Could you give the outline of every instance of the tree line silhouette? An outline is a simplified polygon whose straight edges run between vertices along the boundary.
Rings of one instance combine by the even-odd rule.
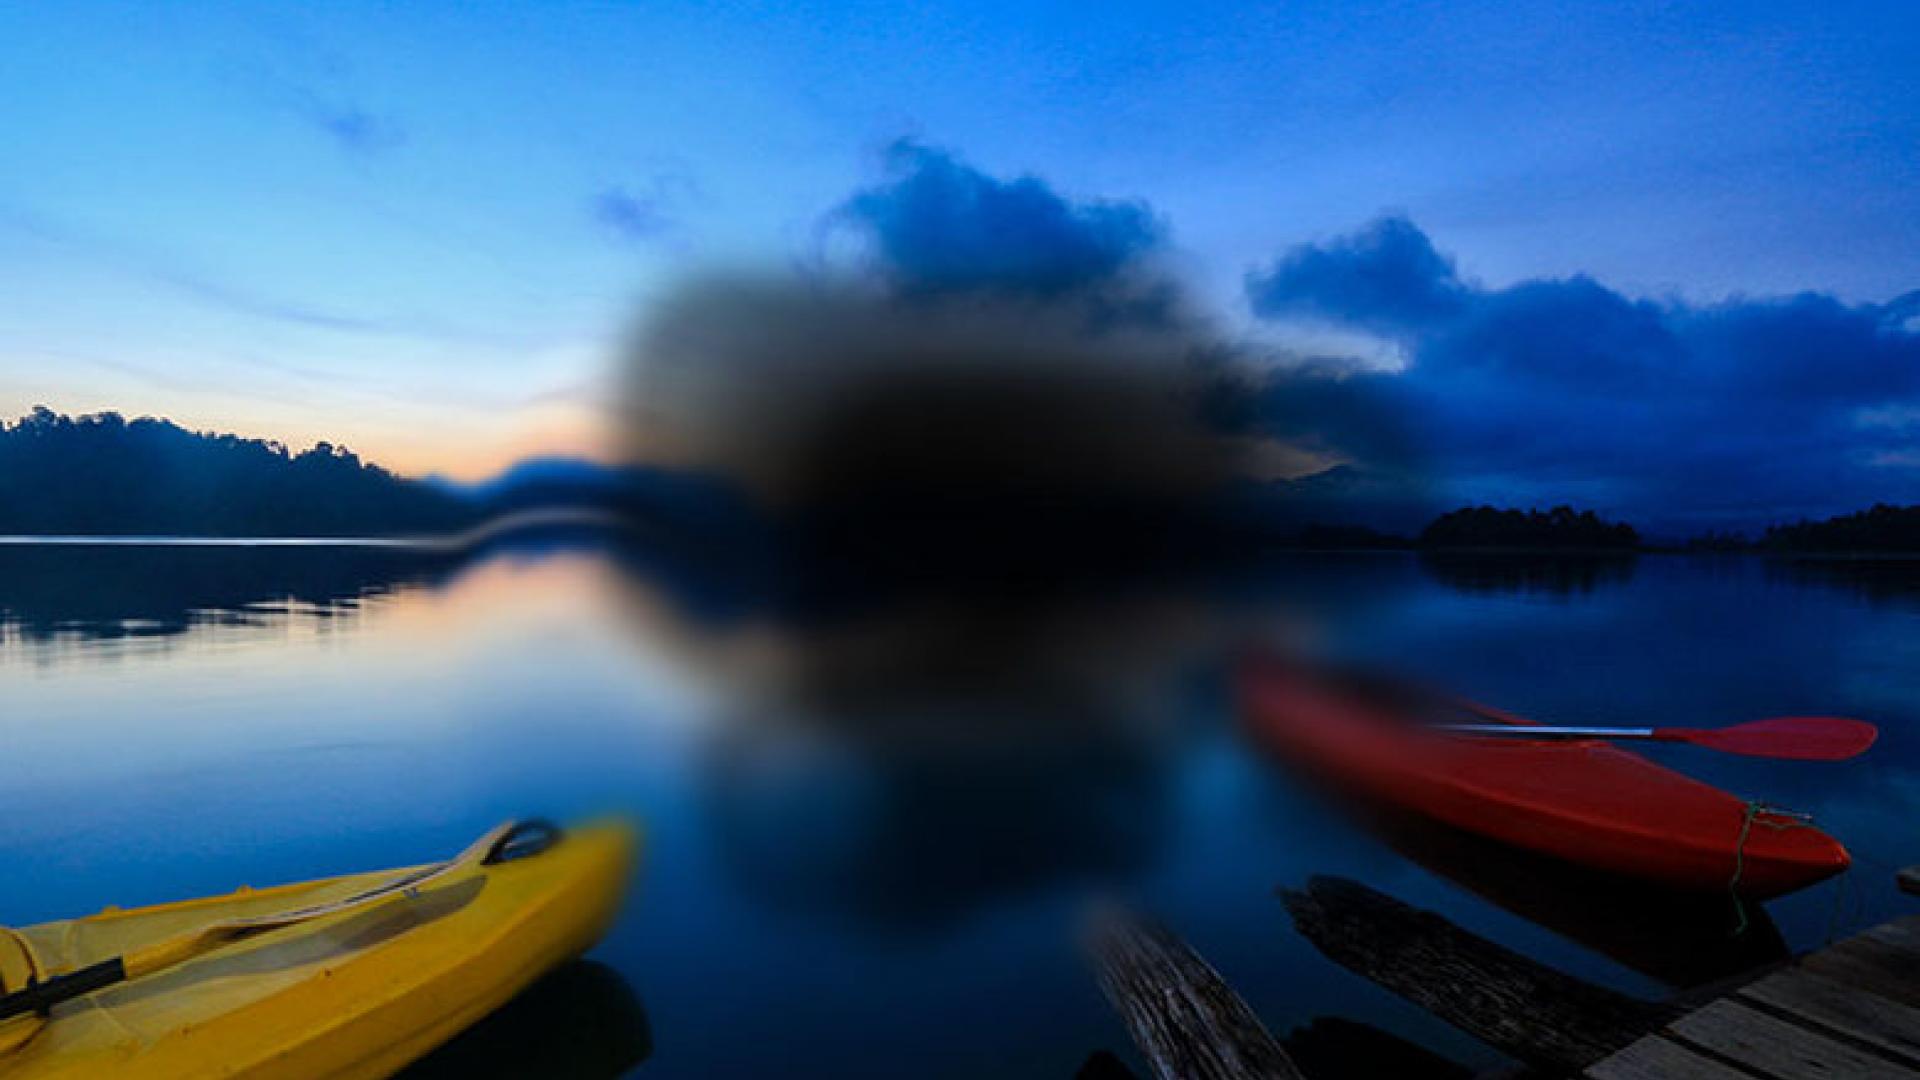
[[[1463,508],[1443,515],[1427,525],[1418,538],[1420,546],[1431,548],[1493,547],[1580,549],[1632,549],[1639,545],[1639,535],[1631,525],[1603,520],[1590,510],[1577,512],[1564,504],[1544,512],[1536,510],[1499,509],[1489,506]]]
[[[126,419],[113,411],[71,418],[39,406],[16,422],[0,424],[0,534],[33,534],[269,536],[349,536],[441,531],[470,525],[482,515],[478,505],[433,485],[400,477],[326,441],[298,453],[275,441],[189,431],[166,419]]]
[[[71,417],[41,406],[15,422],[0,422],[0,535],[370,536],[454,531],[505,511],[552,505],[609,507],[654,525],[706,535],[759,531],[765,525],[728,485],[713,477],[570,462],[527,463],[490,484],[465,489],[402,477],[326,441],[299,452],[273,440],[189,431],[169,420],[107,412]],[[1481,505],[1444,513],[1411,538],[1359,526],[1311,525],[1284,541],[1292,546],[1453,549],[1632,550],[1642,544],[1634,527],[1566,506],[1524,510]],[[1920,552],[1920,506],[1877,505],[1857,513],[1770,527],[1757,542],[1734,533],[1708,533],[1689,542],[1690,550],[1816,552]]]
[[[1876,504],[1869,509],[1816,522],[1803,521],[1769,528],[1758,545],[1765,549],[1794,552],[1920,552],[1920,506],[1897,507],[1885,504]]]

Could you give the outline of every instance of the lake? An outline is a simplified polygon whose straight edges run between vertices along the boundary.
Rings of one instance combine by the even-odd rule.
[[[1200,949],[1278,1035],[1327,1017],[1360,1021],[1476,1067],[1499,1062],[1492,1052],[1328,961],[1297,935],[1276,892],[1327,874],[1355,879],[1581,977],[1643,995],[1703,976],[1730,951],[1763,956],[1913,909],[1891,887],[1893,868],[1920,862],[1920,571],[1901,563],[1817,563],[1654,555],[1611,561],[1428,559],[1405,553],[1293,554],[1235,578],[1070,619],[1044,636],[1085,642],[1062,708],[997,716],[991,699],[931,710],[858,695],[917,627],[790,627],[682,581],[658,564],[573,542],[462,557],[373,546],[0,545],[1,923],[12,924],[447,856],[503,818],[629,812],[644,821],[647,850],[639,887],[619,925],[506,1038],[566,1040],[584,1075],[632,1063],[646,1076],[1070,1076],[1097,1049],[1140,1064],[1078,954],[1074,930],[1092,898],[1118,895],[1155,913]],[[1882,741],[1866,758],[1840,765],[1782,763],[1663,748],[1661,760],[1741,794],[1810,813],[1856,853],[1853,873],[1753,912],[1741,944],[1729,947],[1730,905],[1701,916],[1553,891],[1551,875],[1458,839],[1357,823],[1305,791],[1242,738],[1222,687],[1226,643],[1250,631],[1303,638],[1337,654],[1388,664],[1514,711],[1570,723],[1720,724],[1786,712],[1859,715],[1882,725]]]

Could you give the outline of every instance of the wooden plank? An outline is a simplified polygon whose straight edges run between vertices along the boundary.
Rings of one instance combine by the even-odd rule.
[[[1920,919],[1908,918],[1880,924],[1848,940],[1857,943],[1873,943],[1912,958],[1920,959]]]
[[[1165,927],[1119,909],[1103,909],[1090,916],[1087,941],[1101,989],[1123,1018],[1133,1038],[1160,1080],[1227,1080],[1231,1078],[1271,1078],[1275,1080],[1306,1080],[1254,1013],[1203,958]]]
[[[1804,970],[1789,970],[1772,975],[1740,990],[1737,997],[1756,1001],[1812,1022],[1879,1049],[1920,1071],[1920,1010]]]
[[[1895,1062],[1822,1035],[1729,999],[1708,1005],[1671,1024],[1668,1031],[1686,1043],[1708,1050],[1760,1075],[1785,1080],[1916,1080],[1915,1071]]]
[[[1920,865],[1900,870],[1896,876],[1896,883],[1901,890],[1910,894],[1920,895]]]
[[[1345,878],[1315,877],[1305,891],[1281,893],[1297,930],[1330,959],[1408,1000],[1515,1059],[1553,1074],[1575,1073],[1658,1028],[1677,1013],[1574,978],[1464,930],[1436,914],[1418,909]]]
[[[1818,951],[1802,959],[1798,965],[1801,969],[1872,992],[1911,1007],[1920,1008],[1920,967],[1895,952],[1878,947],[1874,943],[1849,940]]]
[[[1658,1036],[1652,1036],[1638,1041],[1589,1068],[1584,1075],[1595,1080],[1753,1080],[1750,1074],[1736,1070]]]

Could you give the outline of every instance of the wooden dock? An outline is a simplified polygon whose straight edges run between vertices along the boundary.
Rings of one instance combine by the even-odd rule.
[[[1920,915],[1879,926],[1820,950],[1663,1025],[1658,1031],[1589,1066],[1582,1074],[1595,1080],[1804,1080],[1841,1077],[1868,1080],[1920,1080]]]
[[[1580,981],[1357,882],[1316,876],[1303,889],[1280,892],[1297,931],[1325,956],[1499,1050],[1527,1070],[1519,1075],[1622,1080],[1920,1080],[1920,915],[1889,922],[1790,961],[1688,990],[1674,1001],[1648,1002]],[[1158,1080],[1300,1080],[1318,1075],[1467,1075],[1467,1069],[1368,1026],[1323,1017],[1277,1041],[1209,964],[1165,926],[1117,908],[1090,919],[1087,941],[1096,976]],[[1340,1023],[1366,1036],[1330,1051],[1315,1034]],[[1356,1071],[1355,1046],[1399,1065]],[[1920,866],[1900,873],[1900,888],[1920,895]],[[1129,1075],[1116,1058],[1103,1075]],[[1314,1068],[1302,1069],[1288,1050],[1298,1050]]]

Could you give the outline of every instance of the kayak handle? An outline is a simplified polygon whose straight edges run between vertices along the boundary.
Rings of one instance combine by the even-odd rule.
[[[541,854],[559,842],[563,834],[560,827],[544,819],[530,819],[515,823],[497,838],[480,861],[482,865],[492,865]]]

